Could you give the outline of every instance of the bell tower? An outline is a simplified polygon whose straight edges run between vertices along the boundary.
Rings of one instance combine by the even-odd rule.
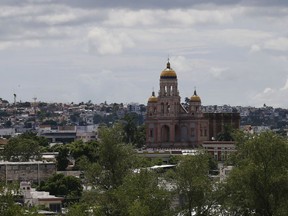
[[[158,99],[158,109],[157,109],[161,117],[162,116],[168,116],[172,117],[177,115],[179,111],[180,98],[178,88],[177,76],[176,73],[171,67],[169,60],[168,61],[166,67],[162,72],[160,76],[160,87]]]

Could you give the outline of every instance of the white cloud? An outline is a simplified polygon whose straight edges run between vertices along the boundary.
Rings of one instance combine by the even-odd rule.
[[[8,41],[0,42],[0,50],[5,50],[10,48],[21,47],[36,48],[41,46],[41,42],[38,40],[24,40],[22,41]]]
[[[224,73],[230,69],[226,67],[227,68],[215,67],[211,67],[210,69],[210,73],[211,73],[213,77],[217,78],[221,78],[223,76],[223,72]]]
[[[283,90],[282,91],[288,90],[288,80],[287,78],[285,85],[279,90]]]
[[[243,13],[244,9],[243,7],[237,7],[233,9],[229,8],[215,9],[215,8],[203,10],[205,9],[198,10],[194,9],[180,9],[160,10],[162,9],[154,10],[147,10],[149,9],[138,10],[118,9],[108,10],[108,19],[104,23],[104,24],[112,26],[138,27],[138,25],[143,26],[156,26],[154,25],[173,26],[177,25],[186,26],[191,26],[201,24],[222,24],[233,23],[234,17]]]
[[[57,14],[51,15],[38,16],[37,19],[38,22],[41,22],[46,23],[50,25],[60,24],[63,23],[76,20],[78,17],[74,14],[70,12],[70,13]]]
[[[259,93],[254,95],[252,98],[255,104],[259,106],[265,103],[270,106],[279,107],[288,106],[288,104],[286,100],[284,99],[287,97],[288,93],[288,79],[287,79],[283,87],[279,88],[272,88],[268,87],[263,90],[263,91]]]
[[[155,11],[149,10],[142,10],[136,11],[126,10],[122,9],[118,10],[113,9],[108,11],[108,19],[103,23],[107,25],[120,26],[130,27],[140,25],[151,25],[157,23],[158,21],[159,20],[155,19],[157,15],[156,16]]]
[[[268,49],[282,51],[288,51],[288,38],[286,37],[279,37],[274,39],[268,40],[263,45],[265,49]]]
[[[99,54],[103,55],[108,54],[118,54],[122,53],[124,48],[130,48],[134,46],[134,42],[133,41],[126,33],[122,32],[113,32],[106,30],[102,28],[95,28],[91,30],[90,30],[88,34],[89,48],[89,50],[93,52],[95,49]]]
[[[162,15],[164,20],[167,20],[174,23],[186,25],[205,24],[213,23],[220,24],[224,24],[233,22],[233,16],[235,11],[231,10],[232,11],[224,10],[196,10],[190,9],[188,10],[178,9],[176,10],[170,10],[163,14]]]
[[[261,47],[259,45],[255,44],[253,44],[250,49],[250,52],[253,53],[261,51]]]

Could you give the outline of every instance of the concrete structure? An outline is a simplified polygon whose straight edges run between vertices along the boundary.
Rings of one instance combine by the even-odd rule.
[[[35,206],[43,208],[48,209],[54,212],[61,212],[62,202],[65,199],[62,197],[57,197],[53,195],[50,195],[49,192],[41,191],[36,191],[36,189],[31,187],[31,183],[30,182],[22,181],[24,182],[20,182],[20,191],[23,196],[24,200],[24,203],[29,206]]]
[[[41,128],[41,130],[39,130],[39,136],[42,136],[46,138],[51,142],[49,143],[68,143],[72,142],[76,140],[82,140],[85,142],[90,141],[97,140],[97,137],[98,125],[88,125],[86,126],[70,126],[60,127],[59,126],[57,130],[48,130],[48,128]]]
[[[219,168],[220,174],[219,172],[220,181],[224,181],[232,170],[233,168],[233,166],[226,166],[222,164],[220,164]]]
[[[16,128],[1,128],[0,131],[0,137],[11,137],[15,136],[15,132],[16,134],[15,129]]]
[[[39,184],[40,182],[45,180],[52,176],[52,175],[56,173],[56,163],[54,162],[39,161],[21,162],[11,162],[4,161],[0,162],[0,180],[5,182],[22,181],[29,181],[34,182]]]
[[[187,106],[182,105],[178,89],[178,84],[176,72],[171,68],[169,60],[166,67],[162,72],[160,76],[160,89],[157,98],[153,90],[152,95],[148,100],[147,113],[145,122],[146,124],[146,144],[148,148],[193,148],[201,146],[204,141],[210,140],[223,130],[225,125],[230,125],[234,128],[239,128],[240,122],[240,117],[239,113],[203,113],[202,111],[201,100],[194,89],[194,94],[191,96]]]
[[[236,151],[235,141],[204,141],[202,145],[205,150],[210,154],[211,154],[214,159],[218,161],[224,161],[228,158],[231,153]]]
[[[163,159],[161,160],[165,163],[168,163],[172,156],[190,155],[194,155],[197,154],[198,150],[194,149],[147,149],[145,150],[139,150],[137,151],[138,155],[152,159]]]

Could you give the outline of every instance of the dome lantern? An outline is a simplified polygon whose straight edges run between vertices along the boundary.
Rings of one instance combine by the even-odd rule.
[[[197,95],[196,88],[194,91],[194,94],[191,96],[190,101],[193,102],[201,102],[201,98]]]
[[[153,95],[149,97],[148,102],[149,103],[156,103],[158,99],[155,95],[155,93],[153,90],[152,94]]]
[[[177,76],[175,71],[171,68],[169,60],[169,58],[165,69],[161,72],[160,79],[177,79]]]

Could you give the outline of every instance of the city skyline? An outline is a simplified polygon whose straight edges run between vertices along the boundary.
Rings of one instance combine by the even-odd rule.
[[[264,103],[270,106],[287,108],[288,80],[288,32],[286,26],[288,19],[288,2],[283,0],[273,1],[264,0],[260,1],[236,0],[222,1],[212,0],[150,1],[137,2],[123,0],[119,1],[65,0],[1,0],[0,5],[0,66],[1,70],[0,97],[13,103],[13,94],[17,94],[17,100],[30,101],[36,96],[38,101],[53,102],[86,102],[90,100],[94,103],[109,102],[137,102],[146,104],[153,89],[158,93],[160,73],[166,66],[167,58],[170,58],[171,66],[178,74],[179,90],[182,101],[187,97],[192,97],[195,86],[203,105],[223,104],[261,107]]]

